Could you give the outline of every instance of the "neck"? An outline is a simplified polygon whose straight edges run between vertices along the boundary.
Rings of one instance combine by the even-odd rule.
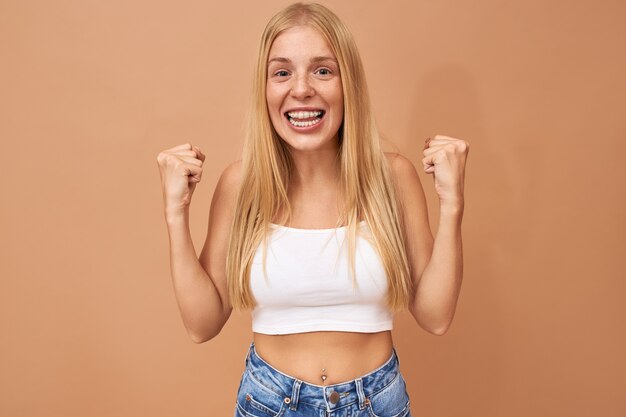
[[[292,150],[291,154],[294,167],[290,186],[294,186],[301,190],[312,190],[322,188],[328,189],[337,187],[340,176],[340,171],[339,162],[337,156],[337,149],[323,149],[325,150],[305,151],[300,151]]]

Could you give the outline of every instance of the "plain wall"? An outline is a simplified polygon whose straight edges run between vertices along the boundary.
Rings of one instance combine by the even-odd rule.
[[[170,277],[168,243],[156,157],[161,150],[189,141],[207,153],[202,181],[195,190],[191,211],[192,236],[198,254],[204,242],[209,206],[218,175],[226,165],[240,157],[244,115],[250,99],[252,72],[260,35],[268,19],[289,2],[131,1],[1,1],[0,8],[1,261],[0,266],[0,416],[174,417],[233,416],[235,396],[252,336],[249,313],[234,313],[217,339],[198,345],[190,342],[180,318]],[[421,163],[424,138],[438,133],[468,140],[471,146],[467,165],[463,227],[465,275],[456,315],[449,332],[440,338],[423,331],[408,313],[397,314],[393,333],[415,416],[537,417],[624,416],[626,253],[626,110],[625,2],[621,1],[495,1],[324,1],[353,31],[363,58],[377,121],[390,149],[397,149],[415,163],[428,197],[431,225],[436,232],[438,203],[431,176],[424,174]]]

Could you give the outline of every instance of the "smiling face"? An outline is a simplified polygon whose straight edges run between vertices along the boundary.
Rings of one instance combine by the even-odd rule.
[[[314,28],[305,25],[293,27],[284,31],[276,37],[269,52],[266,95],[270,119],[278,135],[294,150],[316,150],[329,149],[336,150],[338,146],[338,132],[343,120],[343,97],[342,86],[338,63],[330,47],[322,35]]]

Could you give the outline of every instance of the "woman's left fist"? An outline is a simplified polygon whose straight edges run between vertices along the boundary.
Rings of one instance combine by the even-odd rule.
[[[440,200],[441,205],[447,205],[462,206],[464,202],[464,178],[466,161],[469,150],[469,144],[464,140],[442,135],[436,135],[432,138],[428,138],[425,143],[424,148],[424,157],[422,160],[425,172],[429,174],[434,174],[435,188]]]

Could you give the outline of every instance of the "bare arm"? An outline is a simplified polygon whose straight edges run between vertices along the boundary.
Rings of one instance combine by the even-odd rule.
[[[170,266],[176,298],[184,324],[191,339],[196,343],[202,343],[211,339],[219,333],[230,316],[232,309],[228,299],[226,280],[226,257],[230,225],[239,183],[239,163],[235,162],[225,169],[220,178],[215,190],[210,208],[208,229],[204,247],[199,258],[196,255],[189,228],[189,218],[188,207],[180,211],[167,213],[166,217],[170,244]]]
[[[445,333],[453,320],[462,280],[462,256],[461,223],[463,208],[461,200],[457,206],[441,205],[438,231],[434,240],[429,226],[427,206],[422,185],[413,163],[409,159],[397,154],[391,164],[398,189],[399,196],[404,207],[404,215],[407,250],[415,294],[409,310],[419,325],[432,334],[441,335]]]
[[[463,272],[463,264],[461,226],[463,207],[459,206],[454,208],[441,207],[439,223],[431,257],[419,281],[413,306],[414,316],[431,329],[432,334],[442,335],[447,331],[453,319],[461,287]]]

